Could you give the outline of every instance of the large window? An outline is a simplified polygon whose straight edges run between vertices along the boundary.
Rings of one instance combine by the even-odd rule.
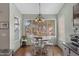
[[[41,36],[56,36],[56,20],[46,20],[42,22],[39,23],[34,20],[28,20],[24,23],[26,24],[29,24],[25,26],[25,31],[26,35],[30,35]],[[28,23],[28,22],[29,22],[30,23]]]

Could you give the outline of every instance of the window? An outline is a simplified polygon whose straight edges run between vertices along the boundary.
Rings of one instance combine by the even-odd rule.
[[[25,30],[26,34],[27,35],[31,34],[37,36],[56,36],[56,20],[45,20],[45,21],[41,23],[35,22],[35,20],[30,20],[30,24],[27,26],[25,26]],[[26,21],[26,23],[27,23],[27,22]]]

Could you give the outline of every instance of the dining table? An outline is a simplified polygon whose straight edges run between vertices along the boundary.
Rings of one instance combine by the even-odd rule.
[[[49,40],[45,39],[41,38],[43,37],[34,37],[35,41],[39,44],[35,44],[38,46],[36,47],[34,47],[36,51],[37,52],[33,52],[37,55],[47,55],[47,51],[46,42]]]

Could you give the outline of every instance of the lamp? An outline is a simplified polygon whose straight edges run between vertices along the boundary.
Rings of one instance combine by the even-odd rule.
[[[42,19],[45,19],[41,16],[40,11],[41,7],[39,2],[39,15],[35,18],[35,22],[40,23],[45,21]]]

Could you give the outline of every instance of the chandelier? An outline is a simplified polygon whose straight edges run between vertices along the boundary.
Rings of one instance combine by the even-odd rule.
[[[35,18],[35,22],[40,23],[45,21],[42,19],[44,19],[41,15],[40,11],[41,7],[39,2],[39,13],[37,17]]]

